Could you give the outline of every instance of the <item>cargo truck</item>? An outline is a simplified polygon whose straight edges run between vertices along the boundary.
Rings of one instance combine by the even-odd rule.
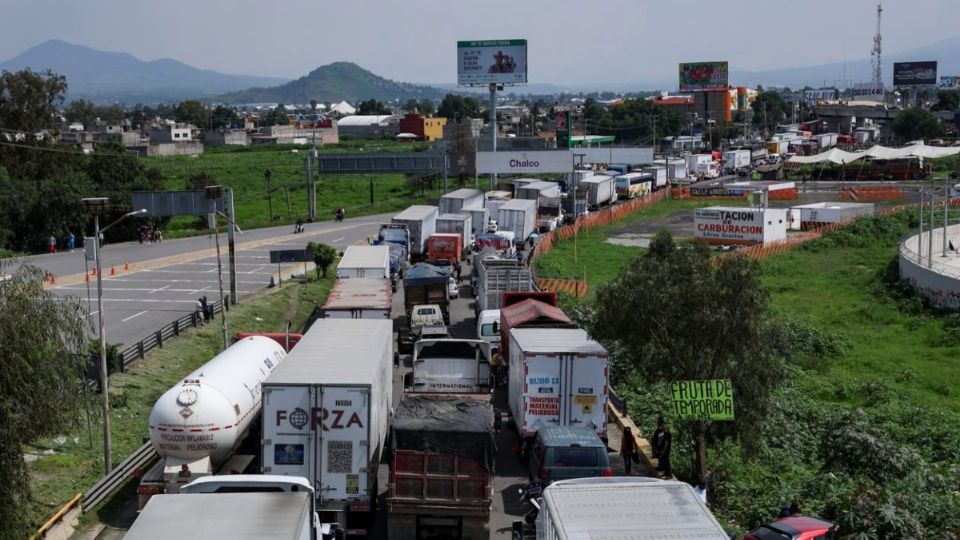
[[[474,207],[465,207],[459,212],[471,216],[471,226],[474,237],[485,232],[487,228],[489,219],[489,213],[486,207],[480,206]]]
[[[390,248],[385,245],[372,246],[366,245],[353,245],[347,247],[336,268],[336,279],[362,278],[385,279],[390,278]]]
[[[377,496],[377,470],[386,437],[392,401],[392,323],[388,320],[317,319],[279,369],[275,370],[263,383],[263,426],[262,461],[264,474],[306,477],[315,486],[318,510],[322,521],[343,524],[347,534],[361,535],[367,532]]]
[[[427,395],[407,394],[401,399],[395,414],[391,431],[390,481],[387,495],[388,525],[387,537],[391,540],[449,539],[472,540],[486,540],[490,537],[489,523],[493,494],[495,413],[488,396],[480,397],[468,395]]]
[[[642,169],[641,172],[646,173],[652,176],[653,180],[651,188],[652,191],[657,191],[664,188],[668,185],[668,171],[666,167],[660,166],[647,166]]]
[[[392,218],[392,223],[404,225],[408,228],[408,249],[410,257],[414,261],[422,260],[425,255],[426,241],[428,237],[436,232],[436,221],[439,214],[438,208],[434,206],[415,205],[409,207]]]
[[[523,293],[505,293],[504,298],[505,305],[500,307],[500,317],[498,329],[500,333],[501,353],[503,358],[509,358],[510,330],[517,328],[576,328],[576,325],[560,308],[556,307],[556,297],[554,293],[541,293],[527,293],[519,296]],[[511,294],[518,294],[514,297],[520,300],[516,302],[511,301]],[[544,297],[538,295],[549,295],[553,297]]]
[[[488,211],[488,220],[492,220],[496,221],[499,209],[502,205],[510,201],[512,198],[511,192],[499,190],[497,191],[489,191],[485,193],[486,198],[485,207]]]
[[[549,181],[537,181],[528,183],[523,185],[517,186],[515,198],[520,199],[527,199],[537,201],[543,198],[556,198],[560,196],[561,191],[558,183]]]
[[[414,307],[418,305],[434,304],[440,307],[445,324],[449,324],[450,318],[450,301],[448,295],[448,285],[450,273],[442,268],[426,263],[417,263],[406,272],[404,279],[404,305],[408,320]]]
[[[473,245],[472,218],[466,214],[461,213],[459,214],[442,214],[437,218],[436,225],[436,233],[447,234],[459,234],[462,238],[462,251],[467,251]]]
[[[537,221],[537,227],[540,232],[548,232],[554,230],[561,225],[563,221],[562,202],[562,197],[549,198],[543,197],[539,199],[539,211]]]
[[[613,478],[586,478],[558,481],[546,487],[539,502],[539,512],[536,522],[536,539],[541,540],[562,540],[586,538],[647,538],[651,539],[684,538],[703,540],[729,540],[730,537],[689,484],[677,481],[637,477],[617,477]],[[524,527],[522,523],[514,522],[514,532]]]
[[[737,149],[723,152],[724,169],[735,172],[743,168],[748,167],[751,163],[751,151],[748,149]]]
[[[486,341],[471,339],[421,339],[414,344],[412,372],[407,388],[410,393],[490,393],[492,388],[490,361],[490,346]]]
[[[497,231],[509,231],[514,233],[515,237],[515,242],[519,244],[523,243],[531,233],[535,232],[537,215],[537,201],[533,200],[518,199],[514,199],[500,206],[497,216]]]
[[[582,426],[594,430],[602,440],[607,440],[606,423],[606,407],[608,399],[608,353],[599,343],[590,339],[584,330],[573,328],[515,328],[510,331],[508,360],[509,384],[508,394],[510,409],[526,450],[539,428],[551,426]]]
[[[392,307],[392,293],[389,280],[381,279],[339,279],[334,282],[326,301],[320,310],[324,318],[341,319],[390,319]]]
[[[447,265],[455,265],[459,263],[463,257],[463,237],[459,234],[442,234],[438,233],[430,236],[427,243],[427,262],[433,264],[442,261]]]
[[[483,207],[485,199],[484,193],[479,190],[467,188],[461,188],[441,196],[438,205],[440,214],[454,214],[463,213],[462,210],[467,207]]]
[[[581,186],[586,187],[587,203],[589,208],[593,209],[612,204],[617,199],[616,185],[614,177],[605,175],[596,175],[584,179],[579,182]]]
[[[488,258],[490,259],[479,259],[476,267],[475,292],[476,296],[475,309],[477,313],[484,310],[499,309],[503,293],[511,291],[536,291],[531,269],[513,259]]]

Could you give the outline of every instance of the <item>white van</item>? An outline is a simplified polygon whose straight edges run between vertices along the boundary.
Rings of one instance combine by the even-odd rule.
[[[501,337],[499,329],[500,313],[499,309],[482,310],[477,318],[477,339],[485,341],[490,344],[491,351],[499,350],[500,346]]]

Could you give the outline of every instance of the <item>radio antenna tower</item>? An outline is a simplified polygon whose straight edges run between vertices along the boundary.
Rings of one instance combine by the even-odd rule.
[[[882,87],[883,82],[882,77],[881,54],[881,44],[882,40],[881,33],[881,28],[882,6],[879,2],[877,5],[876,32],[873,47],[871,53],[872,58],[873,82],[875,87]]]

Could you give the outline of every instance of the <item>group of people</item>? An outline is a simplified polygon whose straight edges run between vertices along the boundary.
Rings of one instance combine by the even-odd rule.
[[[657,427],[653,435],[651,442],[652,456],[658,460],[657,470],[666,478],[672,477],[672,472],[670,460],[670,455],[672,447],[672,435],[666,424],[665,420],[662,416],[657,418]],[[620,453],[623,458],[626,475],[631,475],[632,465],[639,462],[639,455],[632,432],[631,428],[625,427],[622,436]]]
[[[163,239],[162,230],[158,227],[145,227],[140,229],[139,236],[139,244],[150,243],[161,243]]]
[[[76,248],[76,238],[74,234],[68,231],[68,233],[64,239],[63,244],[68,251],[73,252]],[[58,242],[55,236],[51,235],[47,241],[50,254],[57,252]],[[28,251],[25,248],[24,251]]]
[[[337,222],[341,222],[344,220],[345,216],[345,208],[341,207],[339,207],[336,211],[336,220]]]
[[[207,297],[204,295],[198,299],[195,308],[195,312],[198,326],[202,326],[212,318],[212,306],[209,305]]]
[[[499,51],[494,55],[495,63],[489,67],[488,73],[514,73],[517,67],[513,57],[502,53],[502,51]]]

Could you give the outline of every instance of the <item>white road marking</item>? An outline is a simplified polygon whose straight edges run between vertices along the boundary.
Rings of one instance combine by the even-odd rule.
[[[148,294],[152,294],[156,292],[166,290],[171,285],[165,285],[165,286],[155,289],[149,291]],[[128,290],[130,289],[125,289]]]
[[[142,311],[126,318],[122,319],[121,323],[122,322],[126,322],[141,315],[148,313],[147,311]]]
[[[342,236],[338,238],[331,241],[331,243],[335,243],[343,240],[347,237],[344,236]]]

